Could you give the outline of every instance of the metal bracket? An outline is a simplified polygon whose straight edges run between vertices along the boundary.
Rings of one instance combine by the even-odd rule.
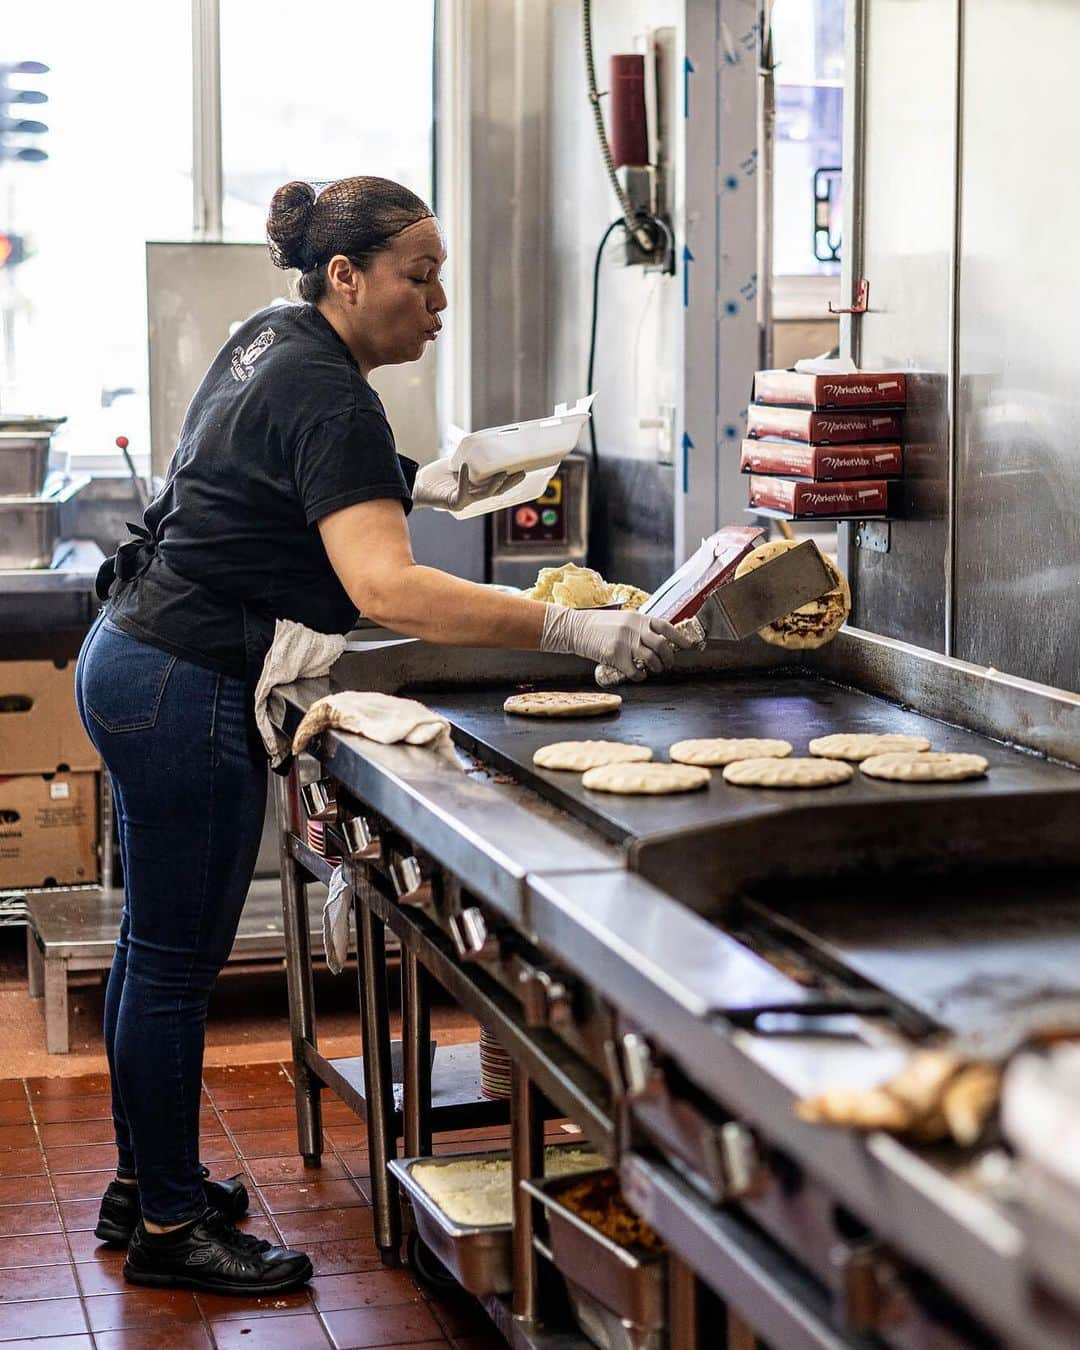
[[[854,543],[856,547],[881,553],[889,553],[891,545],[891,523],[887,521],[858,521],[855,526]]]
[[[859,315],[866,313],[868,309],[869,289],[868,279],[860,278],[857,283],[856,299],[850,307],[834,307],[830,301],[827,308],[831,314],[840,315],[844,314]]]
[[[564,1026],[573,1022],[573,1004],[571,992],[559,976],[548,970],[534,966],[519,958],[517,980],[527,1027]]]
[[[323,778],[301,786],[301,797],[308,819],[329,822],[336,822],[338,818],[338,810],[336,796],[336,786],[332,779]]]
[[[834,1273],[831,1283],[833,1314],[839,1325],[848,1331],[858,1333],[873,1333],[903,1321],[908,1299],[895,1264],[890,1255],[876,1240],[871,1238],[854,1243],[839,1241],[828,1255]]]
[[[472,906],[450,916],[448,920],[449,932],[459,958],[462,962],[480,962],[493,960],[499,956],[499,944],[497,936],[489,929],[484,915],[478,907]]]
[[[655,1064],[649,1044],[641,1035],[629,1031],[621,1037],[621,1064],[626,1097],[630,1100],[638,1100],[644,1098],[654,1098],[662,1092],[664,1085],[663,1073]]]
[[[419,861],[414,855],[393,857],[387,870],[398,900],[401,905],[423,906],[431,903],[433,896],[431,882],[425,878]]]
[[[331,832],[331,837],[336,838],[340,835],[345,856],[352,862],[371,862],[380,861],[382,854],[381,841],[376,831],[368,820],[361,815],[340,820],[338,831]]]
[[[725,1204],[762,1193],[768,1181],[768,1174],[754,1133],[742,1122],[731,1120],[717,1127],[704,1127],[700,1137],[707,1178],[713,1189],[716,1203]]]

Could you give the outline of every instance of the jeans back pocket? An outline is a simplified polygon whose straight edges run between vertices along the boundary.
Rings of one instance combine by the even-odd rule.
[[[129,636],[105,618],[85,654],[81,675],[83,701],[88,715],[106,731],[112,733],[152,729],[156,723],[160,706],[177,658],[155,647]]]

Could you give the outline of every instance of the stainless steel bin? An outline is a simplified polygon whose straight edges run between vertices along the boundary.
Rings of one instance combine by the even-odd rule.
[[[577,1320],[590,1339],[607,1350],[659,1350],[666,1344],[667,1252],[640,1252],[621,1246],[560,1202],[563,1191],[603,1172],[522,1182],[523,1187],[545,1208],[548,1224],[548,1243],[551,1260],[563,1276]]]
[[[51,437],[50,433],[37,433],[0,430],[0,497],[38,497],[43,491],[47,475]]]

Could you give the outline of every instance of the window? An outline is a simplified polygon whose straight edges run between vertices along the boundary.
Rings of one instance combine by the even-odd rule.
[[[843,79],[843,0],[775,0],[773,19],[776,95],[776,124],[774,182],[774,273],[778,275],[836,275],[840,262],[821,260],[829,255],[828,240],[840,240]],[[828,227],[817,232],[815,253],[815,191],[828,202],[822,209],[822,224],[828,216]]]
[[[56,447],[113,463],[115,436],[125,434],[138,458],[149,449],[148,349],[145,242],[191,238],[193,110],[191,0],[39,0],[5,9],[3,61],[43,61],[50,73],[31,78],[50,102],[25,111],[49,126],[40,142],[50,158],[41,164],[0,161],[0,232],[21,234],[29,247],[25,261],[0,269],[0,410],[68,415]],[[221,0],[223,215],[226,240],[263,241],[267,203],[274,189],[289,178],[327,179],[365,172],[396,178],[430,201],[432,190],[434,0],[402,0],[388,8],[348,0],[309,0],[299,8],[282,0]]]
[[[112,450],[115,435],[127,434],[136,453],[148,448],[147,350],[145,240],[189,235],[191,226],[192,99],[190,5],[182,0],[95,0],[35,0],[34,4],[5,7],[4,60],[37,60],[51,67],[48,74],[33,77],[33,85],[48,93],[49,103],[27,111],[50,128],[38,140],[50,157],[43,163],[0,162],[0,227],[24,236],[29,251],[26,260],[0,272],[0,304],[5,340],[0,350],[0,408],[69,416],[56,444],[73,452]]]
[[[225,237],[240,242],[264,239],[266,208],[274,189],[290,179],[329,180],[361,173],[396,179],[429,201],[432,194],[434,0],[399,0],[390,6],[342,4],[340,0],[308,0],[299,7],[290,0],[221,0],[222,147],[224,186],[223,217]]]

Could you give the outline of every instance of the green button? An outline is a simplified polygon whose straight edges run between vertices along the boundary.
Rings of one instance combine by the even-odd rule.
[[[558,514],[555,510],[550,509],[543,511],[542,518],[543,524],[550,527],[556,524],[558,520]]]

